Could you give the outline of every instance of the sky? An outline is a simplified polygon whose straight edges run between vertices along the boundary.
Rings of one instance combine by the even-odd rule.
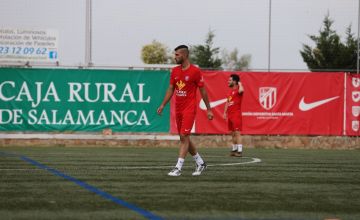
[[[143,46],[157,40],[168,47],[169,51],[181,44],[191,45],[204,44],[209,29],[215,32],[214,47],[229,51],[237,48],[240,55],[249,54],[253,57],[249,68],[256,70],[267,69],[269,64],[269,0],[184,0],[180,1],[168,0],[92,0],[92,53],[92,61],[95,66],[142,66],[141,51]],[[317,34],[322,26],[322,22],[327,12],[334,21],[333,27],[339,35],[344,37],[346,28],[351,24],[353,33],[357,38],[358,26],[358,1],[354,0],[271,0],[270,69],[307,70],[307,66],[303,61],[299,53],[304,43],[313,46],[313,42],[309,39],[308,35]],[[7,28],[32,28],[55,29],[59,30],[59,53],[60,65],[81,65],[85,63],[85,0],[1,0],[0,27]]]

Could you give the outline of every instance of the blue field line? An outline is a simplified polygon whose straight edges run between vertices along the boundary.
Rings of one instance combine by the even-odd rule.
[[[47,166],[38,162],[27,157],[22,155],[18,155],[11,153],[4,152],[0,152],[3,156],[16,156],[20,158],[20,159],[29,163],[37,167],[47,171],[57,176],[61,177],[74,183],[84,188],[89,191],[94,193],[104,198],[124,207],[134,211],[148,219],[155,220],[162,220],[164,219],[158,216],[157,216],[150,212],[139,207],[135,205],[113,196],[112,195],[84,182],[77,179],[71,176],[65,174],[53,168]]]

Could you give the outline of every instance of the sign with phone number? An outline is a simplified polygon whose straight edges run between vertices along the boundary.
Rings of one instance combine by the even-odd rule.
[[[0,61],[8,62],[15,61],[48,62],[55,62],[59,60],[58,55],[58,31],[51,29],[46,30],[32,29],[24,29],[4,28],[0,28]]]

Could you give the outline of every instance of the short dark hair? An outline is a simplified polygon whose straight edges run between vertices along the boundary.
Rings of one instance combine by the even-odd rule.
[[[184,45],[180,45],[178,46],[173,50],[176,51],[180,49],[184,49],[188,50],[188,46]]]
[[[239,75],[235,74],[231,74],[230,76],[232,79],[232,80],[237,82],[237,84],[240,80],[240,79]]]

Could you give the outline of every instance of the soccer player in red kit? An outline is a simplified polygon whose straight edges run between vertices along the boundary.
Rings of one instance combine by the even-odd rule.
[[[228,129],[231,131],[233,144],[232,149],[230,156],[241,157],[242,153],[241,135],[240,133],[242,129],[242,117],[241,106],[244,89],[239,76],[233,73],[229,78],[228,85],[231,89],[231,90],[227,97],[227,101],[225,105],[224,113],[223,118],[228,120]]]
[[[175,92],[176,100],[176,105],[175,109],[176,113],[176,122],[181,144],[180,145],[178,160],[176,166],[167,174],[170,176],[180,176],[182,167],[186,156],[188,152],[192,155],[196,163],[195,172],[192,173],[193,176],[198,176],[205,170],[206,164],[197,151],[196,147],[190,139],[190,135],[196,115],[196,93],[198,88],[207,108],[207,116],[209,120],[213,120],[213,114],[210,107],[208,97],[204,85],[202,74],[199,68],[190,63],[189,58],[189,51],[187,45],[181,45],[175,48],[175,60],[178,65],[172,69],[170,80],[170,84],[163,100],[157,111],[159,115],[162,113],[163,109]]]

